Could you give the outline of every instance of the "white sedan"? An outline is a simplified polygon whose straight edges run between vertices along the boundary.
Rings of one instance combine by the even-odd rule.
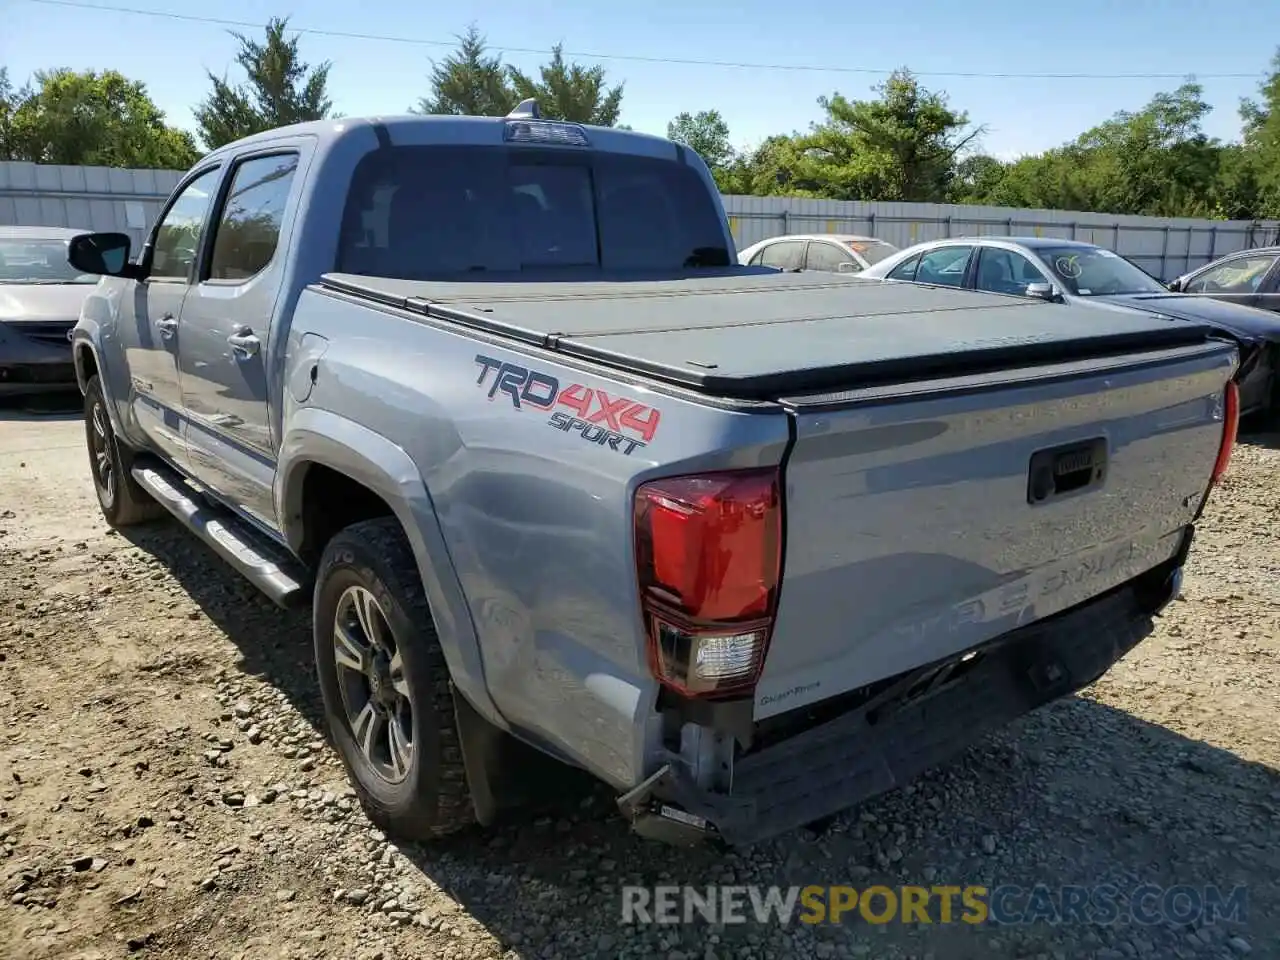
[[[766,239],[741,250],[738,257],[740,264],[769,266],[782,270],[811,270],[839,273],[858,273],[872,265],[898,252],[898,247],[873,237],[842,234],[804,234],[783,236]]]

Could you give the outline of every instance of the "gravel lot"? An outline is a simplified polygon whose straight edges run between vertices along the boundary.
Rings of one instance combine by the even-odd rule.
[[[1201,528],[1185,590],[1152,637],[1084,696],[1055,704],[908,788],[828,824],[737,855],[675,851],[634,839],[617,819],[609,795],[567,777],[554,807],[532,812],[489,835],[466,835],[436,849],[396,848],[364,820],[320,731],[307,624],[262,600],[172,522],[120,535],[106,530],[93,499],[78,417],[0,413],[0,957],[328,958],[659,957],[689,960],[736,957],[1068,958],[1280,956],[1280,544],[1280,436],[1247,437]],[[1248,914],[1243,923],[1185,924],[888,925],[623,927],[620,923],[620,884],[713,883],[1068,884],[1248,885]]]

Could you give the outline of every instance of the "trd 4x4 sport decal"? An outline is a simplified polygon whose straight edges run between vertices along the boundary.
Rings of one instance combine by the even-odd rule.
[[[481,368],[476,382],[479,387],[488,386],[487,395],[491,401],[501,394],[509,397],[514,408],[520,410],[530,407],[540,411],[554,410],[546,424],[566,433],[578,433],[582,439],[629,456],[637,448],[646,446],[655,437],[661,418],[660,410],[626,397],[616,396],[576,383],[562,387],[557,377],[478,354],[474,361]]]

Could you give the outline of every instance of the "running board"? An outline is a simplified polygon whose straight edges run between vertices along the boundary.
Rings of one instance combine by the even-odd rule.
[[[307,577],[298,562],[234,515],[210,505],[177,474],[164,467],[148,464],[134,466],[131,474],[150,495],[200,538],[224,560],[275,603],[286,608],[300,605],[307,597]]]

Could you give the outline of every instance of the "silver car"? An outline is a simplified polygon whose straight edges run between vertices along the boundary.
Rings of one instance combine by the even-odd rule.
[[[82,304],[99,278],[76,271],[67,261],[67,241],[86,230],[51,227],[0,227],[0,397],[77,388],[69,335],[78,319]]]
[[[945,239],[918,244],[885,259],[862,272],[863,277],[951,286],[1084,305],[1103,309],[1137,311],[1205,325],[1236,341],[1241,349],[1241,365],[1237,374],[1242,412],[1280,415],[1280,317],[1266,311],[1221,300],[1170,291],[1163,283],[1117,253],[1092,244],[1056,238],[983,236]]]
[[[801,234],[769,238],[752,245],[739,252],[739,264],[771,266],[781,270],[804,270],[843,273],[858,273],[898,252],[898,247],[873,237],[845,234]]]

